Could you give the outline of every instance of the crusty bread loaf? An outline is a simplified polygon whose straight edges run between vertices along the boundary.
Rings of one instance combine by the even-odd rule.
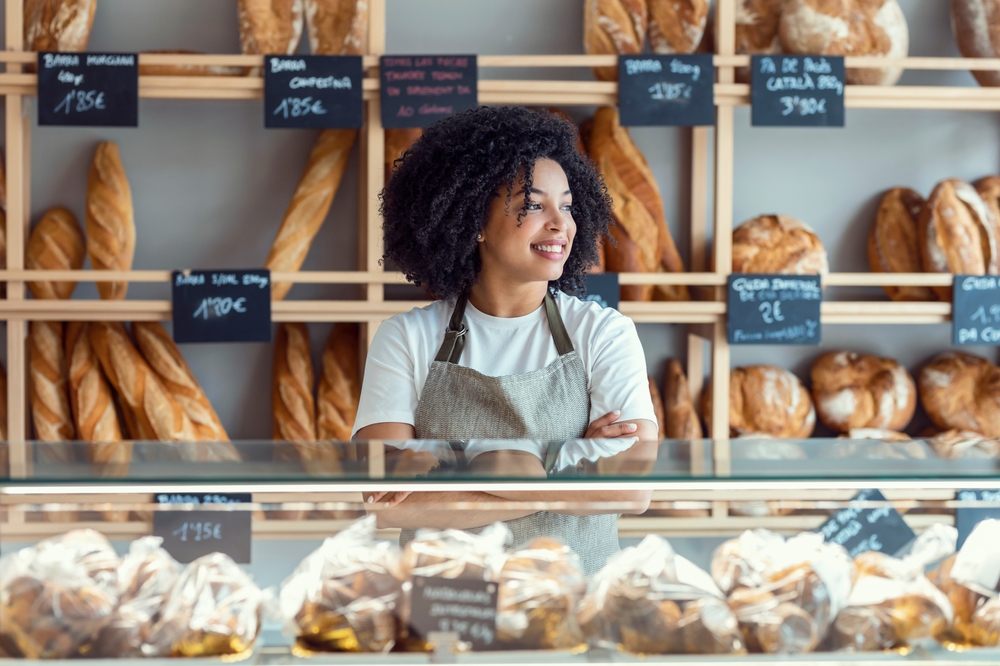
[[[179,65],[145,64],[140,56],[139,71],[139,76],[240,76],[245,72],[244,67],[212,65]],[[141,52],[144,54],[158,55],[165,54],[194,55],[201,55],[201,52],[186,50],[150,50]]]
[[[7,196],[6,179],[5,170],[6,170],[4,153],[0,149],[0,209],[6,212]]]
[[[304,18],[302,0],[238,0],[238,13],[240,41],[242,52],[246,54],[292,54],[297,50],[302,34]]]
[[[320,378],[316,407],[317,421],[317,438],[323,440],[349,441],[357,414],[361,390],[360,371],[360,325],[353,323],[338,323],[333,327],[324,350],[322,374]]]
[[[958,48],[963,56],[971,58],[1000,58],[1000,0],[951,0],[951,23]],[[971,72],[981,86],[1000,86],[1000,70]]]
[[[918,239],[921,245],[922,263],[925,271],[961,274],[997,274],[1000,270],[1000,224],[974,188],[964,181],[957,179],[948,179],[937,184],[929,197],[920,215]],[[951,287],[934,287],[935,292],[941,300],[951,301]]]
[[[884,56],[890,58],[902,58],[908,55],[909,35],[906,20],[896,0],[787,0],[782,11],[780,26],[780,37],[783,50],[789,53],[852,56]],[[846,72],[846,83],[858,85],[894,85],[904,71],[900,68],[849,68]]]
[[[675,359],[668,359],[663,393],[665,420],[665,437],[671,439],[681,439],[690,440],[703,438],[703,432],[699,418],[693,402],[686,376],[680,363]]]
[[[304,0],[305,13],[311,53],[321,55],[362,55],[366,52],[368,32],[368,0]]]
[[[819,419],[834,431],[843,432],[859,428],[882,429],[901,431],[910,423],[916,406],[916,387],[908,372],[894,359],[843,351],[831,351],[818,356],[811,369],[812,393]]]
[[[921,401],[932,422],[940,429],[976,432],[991,437],[1000,437],[1000,369],[985,358],[962,352],[945,352],[935,357],[921,369],[918,379],[918,385]]]
[[[992,216],[994,220],[998,222],[998,229],[1000,229],[1000,176],[994,175],[988,175],[974,182],[973,186]],[[998,267],[1000,267],[1000,259],[998,259]],[[1000,231],[998,231],[998,238],[1000,238]],[[997,253],[1000,254],[1000,248]]]
[[[701,42],[705,32],[709,10],[709,0],[648,0],[648,30],[650,46],[653,52],[665,54],[680,53],[684,54],[695,52]]]
[[[588,138],[588,152],[602,174],[614,203],[614,224],[610,231],[618,246],[605,246],[607,270],[615,272],[684,272],[684,266],[667,226],[658,185],[644,157],[620,123],[617,108],[603,107],[597,111]],[[653,285],[630,285],[621,287],[621,295],[624,300],[690,300],[690,295],[686,286]]]
[[[287,441],[316,441],[315,405],[313,395],[314,376],[311,358],[308,328],[302,323],[285,323],[278,326],[274,351],[272,403],[274,415],[273,439]]]
[[[786,0],[737,0],[735,7],[735,53],[740,54],[776,54],[781,52],[779,31],[781,11]],[[736,69],[736,81],[747,83],[750,79],[750,67],[742,67]]]
[[[93,268],[97,270],[130,270],[134,256],[136,236],[131,190],[121,161],[117,145],[112,142],[103,142],[96,149],[88,178],[86,216],[87,251]],[[128,282],[100,282],[96,284],[102,299],[123,300],[127,294]]]
[[[756,433],[781,438],[802,438],[810,436],[815,426],[815,410],[808,392],[795,375],[777,366],[757,365],[732,369],[730,375],[729,418],[731,435],[742,436]],[[707,421],[710,417],[712,408],[711,384],[706,384],[701,400],[702,415]]]
[[[584,46],[586,54],[601,55],[626,54],[637,54],[642,52],[648,25],[648,15],[647,0],[585,0],[584,13]],[[601,80],[611,81],[617,79],[617,67],[594,67],[594,75]]]
[[[736,273],[819,274],[825,274],[829,271],[826,251],[818,237],[809,226],[797,219],[783,215],[763,215],[740,224],[733,232],[732,271]]]
[[[385,130],[384,154],[385,166],[385,181],[388,182],[392,174],[395,161],[401,158],[405,152],[422,134],[423,130],[420,128],[394,128]]]
[[[29,328],[28,342],[30,389],[30,404],[36,439],[45,442],[67,442],[76,439],[67,386],[67,371],[63,346],[63,324],[59,322],[31,321]]]
[[[914,190],[902,186],[887,190],[881,201],[869,233],[868,242],[868,259],[872,271],[883,273],[916,273],[923,271],[918,239],[919,217],[925,202],[922,196]],[[928,287],[912,286],[883,286],[890,298],[897,301],[919,301],[936,300],[936,294]]]
[[[0,362],[0,441],[5,442],[8,440],[7,395],[7,373],[4,365]]]
[[[228,442],[229,438],[220,420],[193,373],[168,333],[159,322],[136,322],[131,326],[138,347],[167,390],[183,409],[192,423],[199,440],[210,442]]]
[[[82,268],[85,256],[85,242],[82,230],[76,218],[71,211],[63,207],[56,207],[47,211],[31,232],[26,248],[25,267],[32,270],[78,270]],[[69,299],[76,287],[76,281],[37,281],[26,283],[35,299]]]
[[[96,9],[97,0],[25,0],[23,20],[24,32],[24,49],[30,51],[84,51],[87,45]]]
[[[658,427],[658,432],[657,436],[660,441],[666,438],[666,418],[663,407],[663,400],[660,392],[653,377],[649,375],[648,383],[650,394]]]
[[[357,130],[329,129],[320,134],[310,156],[308,163],[285,214],[265,264],[265,268],[274,271],[297,271],[303,264],[313,239],[325,220],[346,168],[357,134]],[[291,283],[274,283],[272,287],[272,299],[281,301],[292,287]]]
[[[90,442],[91,458],[93,463],[129,462],[131,449],[121,444],[122,432],[109,385],[100,364],[91,347],[89,331],[90,324],[82,322],[67,322],[65,333],[65,353],[68,370],[69,396],[77,435],[82,441]]]

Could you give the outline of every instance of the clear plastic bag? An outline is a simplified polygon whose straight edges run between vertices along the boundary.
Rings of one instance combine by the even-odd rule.
[[[141,648],[146,657],[165,656],[198,657],[240,653],[251,649],[259,633],[266,595],[253,581],[248,574],[227,555],[220,553],[213,553],[197,559],[187,566],[170,591],[168,600],[162,609],[159,621],[151,629],[148,640]]]
[[[763,572],[768,568],[769,559],[784,542],[784,537],[765,529],[747,530],[736,538],[723,543],[714,553],[711,564],[711,573],[715,582],[723,592],[728,595],[734,590],[741,587],[758,587],[764,584]]]
[[[941,637],[943,641],[965,645],[988,646],[996,645],[996,630],[1000,628],[997,615],[1000,611],[1000,537],[1000,520],[992,519],[980,522],[966,540],[960,552],[944,561],[928,578],[947,596],[954,613],[952,626],[946,634]]]
[[[585,642],[575,617],[575,609],[586,590],[587,582],[582,572],[579,557],[567,546],[552,538],[536,538],[507,558],[500,573],[500,581],[498,593],[497,638],[505,648],[528,649],[564,649],[578,647]]]
[[[86,529],[72,531],[18,551],[0,561],[0,640],[5,652],[31,659],[67,658],[77,655],[110,620],[118,601],[117,576],[120,560],[106,538],[96,531]]]
[[[316,651],[378,652],[391,649],[395,643],[405,576],[401,565],[398,547],[392,543],[375,541],[375,516],[369,516],[356,521],[335,536],[326,539],[321,547],[305,558],[281,587],[279,605],[286,632],[295,636],[303,647]]]
[[[441,577],[454,579],[463,578],[492,581],[497,581],[504,559],[504,548],[510,537],[509,529],[500,522],[486,527],[478,535],[465,531],[448,529],[444,530],[422,529],[417,532],[415,538],[406,545],[403,554],[404,567],[410,576]]]
[[[606,566],[591,580],[587,594],[578,609],[578,621],[591,642],[612,642],[631,652],[644,654],[689,653],[727,654],[741,652],[744,648],[736,618],[726,605],[723,595],[707,573],[676,553],[668,542],[651,534],[636,546],[627,548],[611,558]]]

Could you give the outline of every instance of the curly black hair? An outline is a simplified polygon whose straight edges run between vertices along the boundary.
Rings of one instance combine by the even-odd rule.
[[[523,168],[525,193],[519,219],[527,209],[534,165],[539,158],[551,158],[564,169],[573,198],[573,215],[578,230],[560,279],[550,282],[550,287],[572,295],[584,291],[584,271],[598,262],[598,242],[606,235],[611,219],[611,200],[593,162],[579,152],[576,127],[554,114],[520,107],[483,107],[455,114],[432,125],[395,164],[395,170],[381,196],[385,250],[384,259],[392,261],[413,283],[424,286],[435,298],[446,299],[468,291],[476,281],[481,265],[476,240],[486,222],[491,203],[505,184],[509,203],[517,177]]]

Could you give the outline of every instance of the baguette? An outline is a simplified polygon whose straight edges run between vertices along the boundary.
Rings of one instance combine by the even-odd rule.
[[[131,190],[121,162],[117,145],[112,142],[104,142],[97,147],[88,178],[86,215],[87,251],[94,270],[130,270],[134,256],[136,235]],[[97,287],[101,298],[111,300],[122,300],[126,297],[128,282],[98,282]]]
[[[360,326],[354,323],[338,323],[333,327],[324,351],[322,375],[320,379],[316,406],[317,416],[317,439],[346,442],[350,440],[357,413],[360,396],[360,353],[359,346]]]
[[[6,204],[7,200],[6,193],[5,160],[3,152],[0,150],[0,270],[7,269],[6,258]],[[6,282],[0,282],[0,298],[6,298]]]
[[[669,359],[664,384],[663,396],[664,400],[663,409],[666,417],[665,436],[669,439],[681,439],[688,440],[699,439],[703,438],[703,432],[684,371],[680,363],[674,359]]]
[[[23,17],[24,33],[24,49],[30,51],[85,51],[95,15],[97,0],[25,0]]]
[[[310,159],[286,212],[265,264],[265,268],[274,271],[296,271],[301,268],[314,238],[325,220],[346,168],[357,134],[357,130],[333,129],[323,131],[319,136],[311,154]],[[286,296],[292,285],[286,282],[272,284],[272,300],[281,300]]]
[[[401,158],[404,154],[422,135],[423,130],[420,128],[401,128],[397,129],[385,129],[384,155],[385,165],[385,181],[389,182],[395,166],[395,161]]]
[[[188,77],[195,76],[239,76],[244,74],[244,68],[236,66],[202,65],[161,65],[144,64],[140,57],[139,70],[139,76],[184,76]],[[186,50],[152,50],[141,52],[145,54],[165,54],[202,55],[198,52]]]
[[[660,392],[653,377],[649,376],[648,381],[650,396],[653,405],[654,411],[658,426],[658,440],[662,440],[666,438],[666,417],[663,409],[664,405]]]
[[[122,433],[110,387],[91,346],[89,330],[91,324],[80,322],[67,322],[65,334],[65,343],[70,401],[77,435],[82,441],[90,442],[91,462],[100,464],[129,462],[131,455],[131,447],[122,444]]]
[[[274,416],[273,435],[274,440],[311,442],[316,440],[315,402],[313,396],[314,376],[311,358],[308,327],[301,323],[286,323],[279,326],[275,342],[272,400]]]
[[[193,424],[199,440],[211,442],[228,442],[229,438],[219,418],[180,351],[162,325],[157,322],[133,322],[132,329],[137,344],[143,355],[171,395],[181,406]]]
[[[59,322],[31,321],[29,329],[28,341],[31,413],[37,439],[44,442],[68,442],[76,439],[66,380],[66,366],[63,347],[63,324]]]
[[[617,108],[603,107],[597,111],[589,137],[589,154],[604,176],[608,191],[615,203],[614,222],[609,232],[618,245],[605,247],[607,270],[617,272],[684,272],[684,266],[667,226],[658,185],[644,157],[620,123]],[[685,285],[628,285],[621,288],[622,300],[690,300],[690,293]]]
[[[303,0],[311,52],[318,55],[363,55],[367,49],[368,25],[368,0]]]
[[[303,0],[238,0],[239,31],[241,48],[244,54],[294,54],[298,48],[303,28]]]
[[[584,46],[586,54],[601,55],[626,54],[637,54],[642,52],[645,40],[648,23],[647,0],[585,0],[584,15]],[[617,79],[617,66],[593,68],[595,77],[601,80],[612,81]]]
[[[78,270],[82,268],[85,256],[85,242],[82,230],[76,218],[71,211],[63,207],[56,207],[47,211],[31,232],[26,249],[25,264],[27,269],[38,270]],[[37,281],[26,283],[35,299],[70,299],[76,286],[76,281]]]

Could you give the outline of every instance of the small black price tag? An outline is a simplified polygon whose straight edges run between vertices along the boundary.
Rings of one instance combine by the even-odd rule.
[[[953,284],[952,343],[956,345],[1000,345],[1000,283],[997,276],[955,275]]]
[[[844,547],[852,558],[861,553],[869,551],[883,552],[891,556],[895,556],[910,544],[916,536],[915,532],[906,524],[901,514],[894,507],[864,508],[852,506],[841,510],[816,531],[822,534],[826,542],[838,544]],[[885,497],[876,489],[869,489],[859,492],[851,502],[885,502]]]
[[[115,53],[51,52],[45,51],[37,53],[38,91],[38,125],[43,126],[103,126],[138,127],[138,55],[134,53]]]
[[[962,507],[956,508],[955,525],[958,531],[958,537],[957,548],[960,549],[976,526],[985,519],[1000,519],[1000,490],[962,490],[957,493],[956,500],[964,502],[987,502],[996,505],[991,507]]]
[[[413,579],[410,629],[417,636],[426,640],[431,632],[456,633],[461,641],[470,642],[475,650],[495,649],[496,636],[497,584],[480,580],[439,578],[441,577],[417,577]]]
[[[237,563],[246,564],[251,563],[252,517],[250,510],[199,510],[155,511],[153,515],[153,535],[163,538],[163,546],[178,562],[187,563],[205,555],[215,552],[226,553]],[[157,493],[154,497],[157,504],[164,505],[183,504],[201,506],[219,506],[252,503],[251,495],[242,493],[203,493],[195,494]]]
[[[173,338],[177,343],[200,342],[269,342],[271,338],[271,293],[270,272],[266,270],[203,270],[199,271],[173,271],[172,279]]]
[[[473,55],[439,55],[397,56],[380,57],[381,97],[381,109],[382,123],[385,128],[427,127],[442,118],[464,110],[476,107],[478,103],[478,80],[477,57]]]
[[[712,54],[669,55],[645,55],[639,56],[618,56],[619,103],[622,126],[700,126],[713,125],[715,121],[714,86],[714,67]]]
[[[264,100],[265,128],[360,128],[363,124],[362,84],[363,80],[362,58],[358,56],[310,55],[297,56],[269,55],[265,58],[264,80],[265,90]]]
[[[620,289],[618,273],[599,273],[586,275],[585,295],[582,300],[598,302],[602,307],[618,309],[620,300]]]
[[[810,126],[843,127],[845,123],[844,104],[845,67],[843,56],[818,56],[790,55],[756,56],[751,57],[751,125],[756,126]]]
[[[731,274],[728,279],[727,294],[727,338],[730,344],[818,345],[821,341],[820,308],[822,300],[821,280],[819,275],[739,274]]]

